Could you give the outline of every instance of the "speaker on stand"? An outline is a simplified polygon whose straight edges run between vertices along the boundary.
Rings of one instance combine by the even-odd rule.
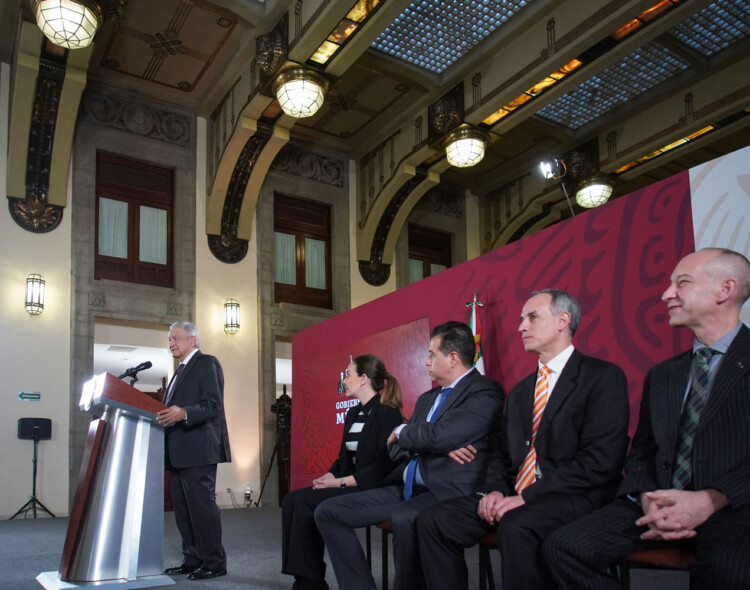
[[[49,440],[51,437],[51,419],[45,418],[20,418],[18,421],[18,438],[22,440],[34,440],[33,453],[33,461],[32,494],[30,498],[10,519],[14,519],[16,516],[32,511],[35,519],[37,518],[37,509],[45,512],[52,517],[56,516],[38,499],[36,491],[38,453],[38,445],[40,440]]]

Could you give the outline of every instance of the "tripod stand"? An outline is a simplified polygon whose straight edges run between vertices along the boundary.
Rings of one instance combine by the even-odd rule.
[[[36,492],[38,453],[38,446],[40,439],[37,433],[33,438],[34,443],[33,452],[33,469],[32,490],[32,494],[30,498],[10,519],[13,519],[20,514],[24,514],[30,510],[33,511],[33,516],[35,520],[37,517],[37,508],[47,513],[52,517],[56,517],[38,498]]]
[[[286,452],[285,437],[282,437],[282,434],[286,434],[283,428],[279,427],[277,430],[277,434],[276,439],[270,460],[268,469],[265,475],[257,501],[255,502],[255,506],[258,507],[262,498],[263,492],[274,464],[274,460],[276,457],[278,451],[285,460],[285,467],[287,482],[289,479],[289,470],[290,468],[289,463],[286,459]]]

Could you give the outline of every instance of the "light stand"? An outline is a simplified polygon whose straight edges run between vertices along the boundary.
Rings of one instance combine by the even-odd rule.
[[[290,467],[288,459],[287,446],[287,442],[291,425],[291,399],[286,393],[286,387],[284,384],[283,391],[283,395],[278,398],[277,402],[271,406],[271,411],[277,415],[277,435],[270,460],[268,469],[264,477],[258,498],[254,504],[257,508],[261,501],[265,487],[273,467],[277,452],[283,458],[286,478],[289,482],[290,472]]]

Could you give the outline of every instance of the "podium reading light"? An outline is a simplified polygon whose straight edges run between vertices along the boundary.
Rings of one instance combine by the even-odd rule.
[[[240,305],[236,299],[228,299],[224,304],[224,331],[228,334],[235,334],[239,332],[240,328]]]
[[[33,7],[37,25],[43,33],[52,43],[69,49],[84,48],[90,45],[102,20],[102,11],[100,5],[94,0],[34,0]]]
[[[33,316],[40,315],[44,308],[45,280],[40,274],[29,274],[26,280],[25,305],[26,312]]]

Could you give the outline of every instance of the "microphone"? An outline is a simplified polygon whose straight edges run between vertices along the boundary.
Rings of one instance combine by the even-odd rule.
[[[122,379],[126,377],[135,377],[138,372],[148,369],[152,367],[152,361],[147,361],[135,367],[133,367],[125,371],[123,374],[118,377],[118,379]]]
[[[345,378],[345,374],[344,372],[340,372],[340,376],[338,384],[337,391],[338,395],[343,395],[346,391]]]

